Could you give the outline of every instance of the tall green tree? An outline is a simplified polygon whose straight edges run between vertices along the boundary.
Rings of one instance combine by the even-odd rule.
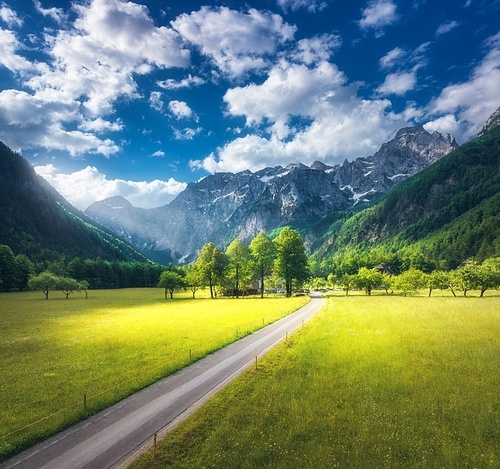
[[[500,288],[500,257],[486,259],[479,267],[478,281],[478,285],[481,291],[480,296],[483,297],[486,290],[489,289],[496,289]]]
[[[173,299],[173,292],[178,289],[182,288],[185,285],[183,277],[178,273],[170,270],[165,270],[167,271],[162,272],[159,279],[157,286],[164,289],[165,300],[167,297],[167,292],[171,293],[170,294],[170,298]]]
[[[228,263],[227,257],[213,242],[209,242],[202,247],[198,254],[197,260],[195,261],[196,267],[199,273],[202,284],[209,287],[211,298],[214,299],[215,286],[223,283],[224,277]]]
[[[235,238],[230,244],[226,250],[226,254],[228,261],[227,278],[235,295],[238,299],[240,291],[249,286],[251,282],[251,253],[249,248],[243,243],[239,239]]]
[[[285,226],[274,241],[276,246],[276,257],[274,265],[276,274],[284,279],[285,283],[285,288],[287,297],[291,297],[293,283],[294,279],[300,285],[309,278],[308,261],[303,241],[299,233],[295,230]]]
[[[425,287],[427,283],[427,279],[425,274],[421,270],[413,268],[410,269],[393,278],[391,284],[392,288],[402,291],[405,297],[410,293],[415,292]]]
[[[260,232],[251,242],[249,247],[254,260],[254,264],[260,283],[261,298],[263,298],[265,289],[265,277],[271,274],[272,269],[276,253],[276,247],[272,240],[263,232]]]
[[[196,292],[203,284],[203,282],[201,274],[199,270],[198,265],[192,264],[186,268],[185,281],[187,287],[191,290],[193,300],[195,297]]]
[[[5,245],[0,245],[0,291],[9,291],[16,287],[16,283],[17,271],[14,253],[9,246]]]
[[[366,294],[370,296],[373,289],[381,287],[384,283],[384,275],[374,269],[370,269],[366,267],[361,267],[358,272],[356,276],[356,286],[364,290]]]

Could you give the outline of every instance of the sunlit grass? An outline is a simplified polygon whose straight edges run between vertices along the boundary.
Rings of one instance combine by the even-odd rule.
[[[355,295],[347,297],[340,295],[329,299],[326,308],[298,334],[263,358],[256,370],[250,370],[224,390],[161,442],[156,460],[148,452],[132,467],[207,468],[437,468],[499,468],[500,343],[500,297],[480,298],[367,296]]]
[[[308,298],[256,298],[211,300],[198,293],[199,298],[192,300],[189,294],[177,294],[174,300],[165,300],[161,289],[93,290],[88,299],[75,293],[68,301],[63,295],[53,291],[48,302],[40,292],[18,293],[0,294],[0,460],[20,448],[116,401],[203,356],[291,312],[307,302]],[[41,419],[45,419],[20,431],[16,431]],[[84,393],[87,401],[87,410],[83,406]],[[50,414],[59,413],[47,419]]]

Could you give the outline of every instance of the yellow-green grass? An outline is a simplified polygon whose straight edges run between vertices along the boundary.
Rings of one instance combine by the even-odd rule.
[[[500,440],[499,404],[500,322],[500,297],[481,298],[368,296],[346,296],[329,297],[326,307],[299,332],[260,361],[257,368],[249,370],[217,395],[160,443],[156,459],[149,451],[131,465],[135,468],[333,468],[498,468]]]
[[[87,300],[83,294],[74,293],[67,301],[60,292],[52,292],[47,302],[41,292],[0,293],[0,460],[72,423],[113,403],[139,389],[212,352],[244,335],[280,318],[306,303],[306,297],[282,298],[209,299],[199,291],[196,300],[190,299],[190,293],[175,295],[179,298],[165,300],[161,289],[92,290]],[[83,404],[86,394],[86,410]]]

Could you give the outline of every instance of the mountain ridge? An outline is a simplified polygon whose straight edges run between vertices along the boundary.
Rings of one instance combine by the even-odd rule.
[[[189,262],[205,242],[212,241],[221,246],[227,245],[235,236],[246,242],[260,231],[270,231],[281,226],[290,225],[313,224],[330,213],[349,209],[372,201],[391,190],[401,181],[419,172],[458,147],[452,135],[435,132],[430,133],[420,126],[401,128],[392,140],[382,145],[379,151],[373,155],[332,166],[317,161],[309,167],[299,163],[266,168],[253,173],[248,170],[237,173],[222,172],[207,176],[199,181],[191,183],[169,204],[153,209],[134,208],[120,200],[123,208],[112,207],[109,198],[92,204],[85,210],[86,214],[126,239],[148,256],[158,261],[180,263]]]

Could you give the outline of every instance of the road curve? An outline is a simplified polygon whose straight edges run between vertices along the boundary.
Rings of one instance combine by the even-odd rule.
[[[319,294],[312,294],[309,303],[295,312],[268,326],[202,359],[105,410],[0,464],[0,469],[14,468],[19,469],[41,468],[46,469],[79,469],[84,468],[101,469],[122,467],[144,448],[149,447],[154,433],[161,435],[172,429],[222,387],[255,362],[255,357],[260,357],[309,319],[322,307],[324,301]]]

